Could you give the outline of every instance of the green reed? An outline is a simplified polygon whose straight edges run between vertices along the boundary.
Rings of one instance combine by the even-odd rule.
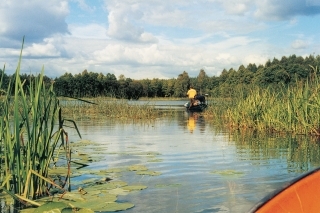
[[[283,90],[275,91],[271,88],[262,89],[258,88],[252,90],[250,94],[244,98],[239,94],[240,98],[226,101],[221,101],[210,106],[208,108],[206,115],[211,115],[215,119],[234,129],[251,129],[260,131],[275,132],[289,132],[295,134],[303,134],[320,135],[320,86],[316,77],[312,81],[300,82],[293,86],[283,87]]]
[[[72,99],[61,99],[61,103],[63,103],[64,111],[66,114],[71,115],[78,119],[85,117],[92,118],[96,117],[97,118],[103,118],[132,119],[154,119],[163,113],[160,110],[156,109],[154,105],[148,103],[146,104],[130,103],[126,100],[110,99],[100,97],[98,98],[90,99],[86,100],[91,103],[80,102],[76,100]]]
[[[19,199],[33,199],[38,196],[46,195],[48,191],[48,173],[49,167],[53,162],[53,154],[60,140],[62,145],[66,150],[68,141],[63,138],[68,135],[63,128],[64,122],[69,120],[62,118],[59,101],[53,90],[53,83],[48,89],[45,85],[43,80],[44,72],[43,68],[41,74],[32,81],[27,88],[20,78],[20,69],[22,50],[21,52],[14,78],[10,83],[6,91],[3,91],[3,95],[1,99],[0,141],[1,153],[1,166],[0,187],[11,195],[19,196]],[[68,153],[66,152],[67,160],[70,160]],[[0,81],[0,88],[2,85],[2,81]]]

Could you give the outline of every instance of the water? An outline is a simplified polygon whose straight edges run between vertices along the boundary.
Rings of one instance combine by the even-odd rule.
[[[215,127],[210,120],[207,120],[200,115],[190,115],[182,108],[172,117],[167,117],[148,122],[119,122],[112,120],[77,122],[83,138],[97,142],[101,145],[102,150],[106,150],[104,161],[92,163],[87,169],[96,170],[110,168],[115,168],[138,164],[146,165],[149,170],[161,172],[161,176],[148,176],[134,175],[131,171],[118,178],[131,184],[140,183],[149,187],[147,189],[124,196],[119,196],[118,202],[130,202],[135,204],[135,208],[123,211],[127,213],[146,212],[154,213],[167,212],[199,212],[203,213],[214,212],[246,212],[257,202],[271,192],[277,189],[296,177],[307,171],[319,166],[319,148],[318,143],[311,142],[305,138],[273,137],[259,137],[255,135],[242,136],[233,134]],[[156,157],[157,161],[150,161],[150,157],[140,153],[157,153]],[[70,137],[76,140],[76,132]]]
[[[267,136],[251,134],[246,135],[233,133],[213,125],[212,121],[197,114],[189,115],[182,106],[185,102],[156,103],[162,108],[173,107],[176,112],[173,116],[160,118],[155,120],[145,121],[89,120],[76,121],[83,139],[97,142],[99,151],[104,153],[104,158],[100,161],[91,163],[85,170],[98,170],[123,167],[138,164],[145,165],[149,170],[161,172],[161,176],[149,176],[137,175],[132,172],[125,172],[117,179],[125,181],[130,185],[139,183],[147,186],[147,189],[118,197],[118,202],[130,202],[135,204],[134,208],[124,211],[124,213],[160,213],[164,212],[189,213],[196,212],[200,213],[219,212],[235,213],[246,212],[261,199],[298,176],[320,165],[320,154],[319,142],[302,136],[288,136],[284,137],[276,136]],[[76,143],[80,140],[74,130],[66,128],[71,142]],[[148,153],[155,154],[152,159]],[[140,104],[147,104],[143,102],[134,102]]]

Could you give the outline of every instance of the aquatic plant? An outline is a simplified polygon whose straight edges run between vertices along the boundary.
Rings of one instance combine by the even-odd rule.
[[[100,97],[92,99],[81,99],[91,102],[87,103],[83,101],[78,101],[74,99],[60,97],[61,102],[64,108],[65,113],[78,119],[85,118],[100,118],[107,119],[105,118],[128,119],[136,120],[151,119],[155,119],[160,116],[163,112],[157,109],[151,104],[140,104],[133,101],[129,104],[127,100],[119,99],[113,99]]]
[[[276,91],[271,87],[263,89],[259,88],[252,89],[250,93],[245,96],[239,94],[239,97],[228,101],[219,101],[209,106],[205,113],[206,117],[212,117],[216,121],[223,123],[231,129],[249,129],[274,133],[274,132],[310,135],[316,135],[320,136],[320,87],[318,77],[314,74],[308,81],[302,82],[298,82],[294,85],[288,86],[287,87],[283,85],[281,90]],[[318,73],[317,68],[312,68],[315,70],[311,73]]]
[[[22,46],[19,61],[13,78],[10,82],[6,91],[2,91],[1,105],[0,134],[1,159],[0,188],[9,194],[14,198],[25,203],[29,203],[36,205],[32,200],[37,197],[50,194],[51,186],[65,192],[64,187],[68,185],[68,171],[65,175],[66,179],[61,185],[50,179],[48,173],[49,167],[58,161],[53,156],[57,147],[60,146],[65,150],[65,158],[68,165],[70,162],[70,151],[68,148],[68,135],[64,128],[65,122],[71,122],[77,130],[75,122],[62,117],[62,110],[59,104],[59,101],[53,90],[53,83],[48,89],[43,82],[44,70],[42,67],[41,73],[28,85],[21,81],[20,76],[20,69],[22,57],[23,43]],[[2,79],[0,82],[0,89],[2,86]]]

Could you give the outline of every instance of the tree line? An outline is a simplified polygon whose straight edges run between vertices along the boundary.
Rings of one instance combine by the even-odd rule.
[[[310,55],[306,57],[292,55],[288,57],[284,56],[279,60],[275,58],[273,60],[269,60],[263,65],[250,64],[246,66],[242,65],[237,69],[231,68],[228,70],[224,68],[219,76],[208,76],[205,70],[201,69],[197,77],[190,77],[188,73],[184,71],[175,78],[169,79],[146,79],[138,80],[127,78],[121,74],[118,78],[113,74],[106,74],[90,72],[85,70],[81,73],[73,75],[69,72],[59,77],[52,79],[45,76],[44,81],[47,86],[54,82],[54,90],[58,96],[63,96],[80,98],[87,97],[97,97],[102,96],[131,99],[138,99],[141,97],[146,97],[150,98],[157,97],[184,97],[190,85],[193,85],[200,94],[207,94],[214,97],[233,97],[238,96],[240,91],[245,95],[253,89],[257,87],[264,88],[268,87],[276,89],[283,88],[284,86],[293,85],[298,83],[315,77],[318,73],[318,68],[320,64],[320,55],[316,56]],[[2,74],[3,87],[7,86],[12,76],[7,75],[0,70]],[[23,74],[21,78],[25,83],[27,87],[31,79],[36,76]]]

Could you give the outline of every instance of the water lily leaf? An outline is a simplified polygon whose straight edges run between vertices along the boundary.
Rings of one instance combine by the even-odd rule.
[[[93,209],[96,211],[123,211],[134,207],[134,204],[130,203],[123,203],[111,202],[109,203],[105,203],[105,206],[102,208],[101,209],[97,208]]]
[[[83,180],[82,181],[84,184],[93,183],[98,179],[95,178],[92,178]]]
[[[81,202],[72,203],[72,205],[82,208],[92,209],[93,211],[97,211],[101,210],[105,211],[106,205],[108,203],[113,203],[116,201],[114,200],[109,200],[108,197],[112,197],[116,198],[116,195],[107,194],[104,196],[99,197],[95,196],[87,197],[89,198],[85,201]]]
[[[133,166],[129,166],[128,169],[131,171],[144,171],[148,170],[146,166],[142,165],[131,165]]]
[[[125,169],[123,168],[111,168],[109,169],[105,170],[101,170],[98,172],[104,174],[111,173],[119,173],[125,171]]]
[[[146,189],[147,187],[148,186],[140,185],[132,185],[128,186],[125,186],[121,188],[128,191],[133,191]]]
[[[48,170],[49,175],[67,175],[68,173],[68,168],[66,167],[57,167],[49,169]]]
[[[71,207],[71,206],[65,203],[61,202],[48,202],[46,203],[41,206],[35,209],[34,213],[43,213],[51,211],[49,212],[53,213],[61,213],[61,211],[62,209]]]
[[[120,195],[126,195],[130,192],[127,190],[125,190],[121,188],[118,188],[114,189],[108,191],[109,194]]]
[[[90,209],[86,209],[84,208],[80,209],[74,208],[66,208],[62,210],[61,213],[94,213],[94,211]]]
[[[64,194],[63,197],[64,200],[81,201],[84,201],[85,200],[83,195],[78,192],[68,192]]]
[[[158,176],[162,174],[160,172],[152,171],[138,171],[135,173],[139,175],[143,175]]]

